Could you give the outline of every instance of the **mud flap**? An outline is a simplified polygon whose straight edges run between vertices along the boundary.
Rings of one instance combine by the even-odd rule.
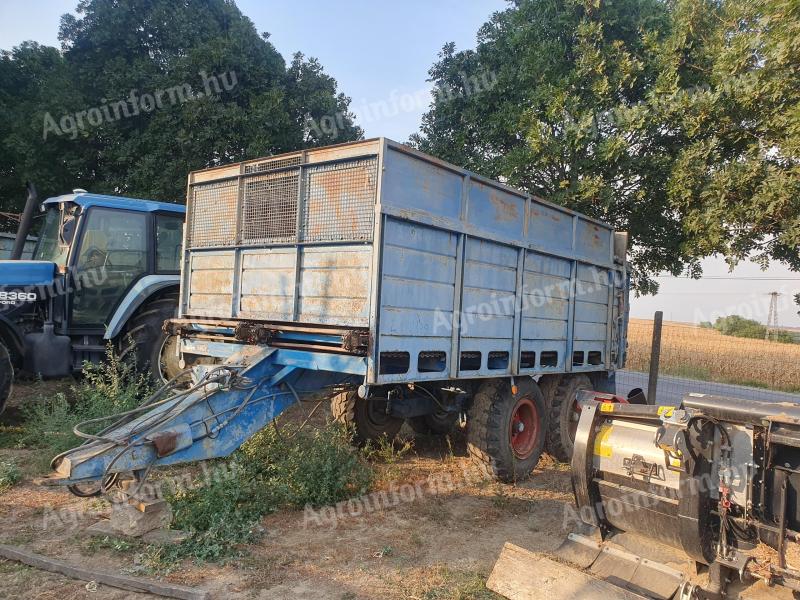
[[[487,583],[488,588],[512,600],[531,600],[535,598],[596,598],[600,600],[624,599],[629,600],[647,598],[666,600],[680,597],[688,585],[684,574],[672,568],[578,534],[570,534],[561,546],[553,553],[555,560],[532,553],[511,544],[506,544]]]

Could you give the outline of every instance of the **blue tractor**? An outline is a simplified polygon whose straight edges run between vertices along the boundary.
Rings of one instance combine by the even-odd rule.
[[[5,406],[17,371],[45,378],[62,377],[80,370],[84,362],[101,360],[110,341],[120,353],[133,354],[138,367],[151,373],[157,381],[171,376],[176,367],[170,360],[176,353],[167,351],[171,339],[162,332],[162,322],[174,316],[178,301],[183,225],[186,210],[182,205],[89,193],[83,190],[48,199],[40,205],[31,186],[11,260],[0,261],[0,412]],[[45,214],[38,241],[31,260],[18,260],[37,204]]]

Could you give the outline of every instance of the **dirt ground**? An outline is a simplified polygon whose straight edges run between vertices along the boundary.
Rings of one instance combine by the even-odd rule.
[[[264,533],[259,542],[243,548],[242,557],[222,565],[185,562],[168,574],[152,574],[139,547],[117,540],[90,537],[85,529],[110,511],[106,503],[96,499],[79,499],[58,488],[45,487],[32,483],[42,459],[28,450],[0,447],[0,460],[13,457],[25,470],[25,480],[0,495],[0,537],[5,544],[12,544],[78,565],[209,589],[212,598],[341,600],[374,599],[460,600],[501,598],[484,588],[486,579],[506,540],[538,553],[555,550],[572,527],[572,497],[568,468],[545,456],[531,480],[515,485],[501,485],[479,479],[467,458],[464,435],[456,432],[449,444],[445,438],[415,437],[412,450],[397,460],[381,466],[379,492],[364,501],[317,512],[285,511],[263,518]],[[99,600],[149,597],[100,585],[94,586],[0,559],[0,598],[65,600],[91,598]],[[24,401],[31,387],[17,386],[11,408],[0,419],[1,431],[12,431],[19,414],[13,407]],[[790,597],[771,589],[769,598]],[[304,418],[299,410],[288,418]]]

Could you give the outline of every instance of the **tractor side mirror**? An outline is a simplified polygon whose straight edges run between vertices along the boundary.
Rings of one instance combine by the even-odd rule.
[[[76,228],[76,220],[74,216],[68,214],[62,223],[60,235],[61,240],[64,245],[70,245],[73,240]]]

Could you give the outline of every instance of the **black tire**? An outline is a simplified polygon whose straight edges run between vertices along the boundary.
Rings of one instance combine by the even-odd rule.
[[[102,489],[100,481],[91,481],[93,482],[88,482],[69,485],[67,487],[68,491],[78,498],[87,498],[98,497],[102,495]],[[106,477],[104,481],[107,490],[117,483],[119,474],[115,473]]]
[[[565,375],[560,381],[554,395],[550,409],[547,442],[548,453],[561,462],[569,462],[573,453],[575,432],[579,415],[575,409],[576,396],[579,390],[592,390],[593,386],[589,377],[583,374]]]
[[[386,415],[381,409],[383,403],[372,400],[365,400],[359,397],[356,391],[346,391],[338,394],[331,399],[331,408],[334,419],[343,424],[353,432],[353,441],[359,445],[363,445],[370,441],[375,441],[383,437],[392,440],[397,436],[403,423],[403,419]]]
[[[0,415],[4,410],[13,386],[14,376],[14,371],[9,350],[0,342]]]
[[[149,374],[154,383],[161,385],[177,374],[163,368],[161,357],[162,350],[166,344],[168,336],[162,329],[165,321],[174,317],[178,306],[178,292],[174,291],[162,295],[145,303],[130,319],[121,337],[121,346],[120,357],[128,357],[132,352],[137,370]]]
[[[543,395],[548,411],[552,405],[559,385],[563,376],[559,374],[555,374],[553,375],[543,375],[537,382],[540,389]]]
[[[458,418],[458,413],[454,412],[444,412],[438,411],[432,414],[413,417],[406,419],[409,425],[415,433],[423,435],[444,435],[449,433],[453,428]]]
[[[468,451],[474,462],[489,476],[503,482],[514,482],[523,480],[529,476],[538,462],[543,451],[547,428],[547,413],[544,398],[537,384],[531,379],[527,378],[517,381],[517,394],[512,394],[510,382],[506,380],[488,380],[482,383],[474,397],[469,413],[467,439]],[[523,409],[527,414],[530,425],[524,432],[512,433],[512,426]],[[531,437],[523,445],[518,436],[524,433]]]
[[[552,414],[552,407],[554,403],[558,388],[563,377],[560,373],[559,374],[544,375],[539,379],[538,384],[543,394],[548,413],[550,416],[548,429],[545,442],[545,452],[554,457],[560,437],[552,432],[554,420]]]

